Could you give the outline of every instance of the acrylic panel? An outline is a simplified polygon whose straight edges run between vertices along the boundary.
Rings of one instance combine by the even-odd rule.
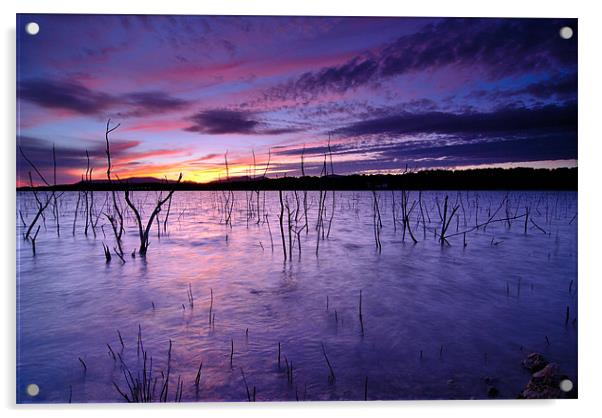
[[[102,15],[17,14],[17,225],[17,403],[34,403],[492,399],[577,398],[577,19]]]

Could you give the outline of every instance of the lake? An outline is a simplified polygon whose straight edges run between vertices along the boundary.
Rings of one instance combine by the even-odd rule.
[[[36,239],[35,257],[21,220],[32,222],[37,206],[32,192],[17,193],[17,401],[24,402],[124,402],[116,387],[129,393],[120,356],[134,377],[142,375],[145,351],[153,360],[152,379],[159,378],[155,395],[158,399],[166,372],[170,345],[168,401],[173,401],[178,390],[182,401],[246,401],[255,394],[256,401],[439,399],[487,399],[493,386],[502,398],[516,398],[531,376],[520,363],[530,352],[540,352],[576,383],[577,379],[577,192],[411,191],[405,197],[409,225],[417,243],[404,228],[402,191],[336,192],[327,191],[321,214],[323,230],[316,231],[320,210],[320,192],[283,192],[283,233],[288,252],[285,261],[279,219],[281,208],[278,192],[174,192],[166,225],[167,203],[159,215],[159,222],[151,227],[147,257],[131,254],[139,247],[138,230],[131,210],[125,211],[124,263],[114,254],[115,238],[105,214],[111,208],[111,193],[95,192],[87,235],[84,195],[66,191],[58,200],[60,237],[50,204]],[[133,199],[146,223],[159,192],[133,192]],[[448,244],[440,242],[441,217],[448,217],[456,209],[446,232]],[[25,387],[32,382],[41,387],[36,398],[25,395]],[[103,242],[113,251],[111,262],[105,261]],[[531,209],[525,234],[525,207]],[[123,191],[116,193],[124,209]],[[198,386],[194,381],[203,362]],[[308,221],[305,228],[305,195]],[[490,219],[495,222],[475,228]],[[444,214],[445,196],[449,207]]]

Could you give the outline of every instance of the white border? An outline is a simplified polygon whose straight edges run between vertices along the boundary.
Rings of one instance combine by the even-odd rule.
[[[408,2],[376,0],[352,3],[348,0],[313,1],[237,0],[208,1],[178,0],[104,0],[93,2],[70,0],[37,1],[33,0],[3,0],[0,4],[3,36],[1,62],[2,99],[0,114],[2,123],[0,201],[2,241],[0,251],[2,271],[2,325],[0,395],[5,416],[36,416],[42,414],[48,417],[79,416],[83,414],[100,417],[110,413],[115,416],[163,417],[171,413],[180,416],[205,416],[218,413],[222,416],[271,417],[302,417],[307,415],[361,417],[371,414],[382,416],[438,416],[444,414],[449,417],[505,417],[516,414],[543,415],[550,417],[578,416],[601,408],[596,403],[602,384],[600,321],[600,290],[602,279],[600,268],[595,261],[602,253],[600,222],[602,203],[599,181],[602,136],[599,128],[602,72],[600,48],[602,16],[593,1],[560,1],[530,2],[523,0],[506,0],[495,2],[460,0],[424,0]],[[264,14],[410,16],[579,17],[579,328],[579,401],[461,401],[308,403],[300,405],[290,403],[256,404],[198,404],[140,407],[133,408],[128,405],[15,406],[15,120],[15,17],[16,13],[122,13],[173,14]]]

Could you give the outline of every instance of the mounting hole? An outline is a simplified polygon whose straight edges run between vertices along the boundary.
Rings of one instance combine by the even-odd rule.
[[[566,40],[571,39],[573,35],[573,31],[571,27],[567,26],[563,27],[559,30],[560,37]]]
[[[572,381],[568,379],[565,379],[561,381],[559,385],[560,389],[564,392],[570,392],[573,388],[573,383]]]
[[[39,24],[35,22],[30,22],[26,24],[25,29],[26,33],[33,36],[38,34],[40,29]]]
[[[36,384],[29,384],[26,388],[26,392],[28,396],[34,397],[38,395],[40,391],[40,389],[38,385]]]

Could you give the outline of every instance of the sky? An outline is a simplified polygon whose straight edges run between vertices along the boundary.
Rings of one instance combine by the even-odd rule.
[[[495,167],[570,167],[577,166],[577,19],[487,19],[204,16],[63,15],[17,15],[17,185],[28,185],[30,171],[34,185],[44,182],[22,155],[34,164],[48,184],[80,182],[89,162],[94,180],[106,179],[105,129],[120,124],[110,135],[113,174],[121,179],[136,177],[177,178],[180,171],[185,181],[207,182],[237,176],[300,176],[302,158],[306,175],[320,175],[326,154],[332,155],[334,174],[400,173],[407,170]],[[41,29],[35,37],[24,32],[26,23],[37,22]],[[562,26],[571,26],[575,36],[567,40],[558,35]],[[56,160],[56,180],[53,168],[53,147]]]

